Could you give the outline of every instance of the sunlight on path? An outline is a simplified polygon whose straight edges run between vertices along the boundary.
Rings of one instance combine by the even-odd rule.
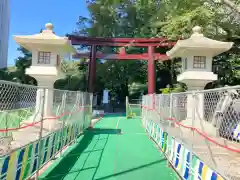
[[[108,116],[103,119],[97,124],[93,130],[89,130],[79,139],[77,144],[73,145],[70,150],[69,150],[46,171],[41,175],[40,179],[45,180],[49,179],[54,180],[118,180],[147,180],[145,179],[152,180],[158,179],[171,180],[179,179],[172,169],[167,167],[166,160],[161,152],[159,152],[155,145],[148,137],[141,125],[140,119],[127,119],[123,117]]]

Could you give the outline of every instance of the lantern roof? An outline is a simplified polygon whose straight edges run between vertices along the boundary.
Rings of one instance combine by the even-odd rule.
[[[37,50],[46,49],[54,49],[61,52],[66,53],[74,52],[76,51],[71,44],[67,37],[60,37],[56,35],[53,31],[54,26],[50,23],[48,23],[45,25],[46,29],[44,30],[42,30],[42,32],[38,34],[30,35],[17,35],[13,36],[15,41],[20,45],[30,51],[37,49]]]
[[[179,57],[187,57],[187,55],[192,54],[198,52],[202,54],[211,55],[213,57],[224,52],[229,50],[233,46],[233,42],[224,42],[211,39],[204,36],[201,32],[201,27],[197,26],[192,29],[193,33],[190,38],[183,40],[178,40],[174,47],[169,51],[168,50],[167,54],[170,58]]]

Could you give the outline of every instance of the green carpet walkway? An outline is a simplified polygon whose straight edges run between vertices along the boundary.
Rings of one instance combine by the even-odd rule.
[[[39,179],[44,180],[123,180],[174,180],[178,179],[177,176],[172,169],[167,167],[166,160],[161,152],[157,149],[155,145],[148,137],[141,125],[140,119],[126,119],[125,117],[107,116],[98,123],[93,130],[87,130],[83,136],[77,140],[79,141],[71,147],[68,151],[64,153],[62,157],[57,160],[41,175]]]

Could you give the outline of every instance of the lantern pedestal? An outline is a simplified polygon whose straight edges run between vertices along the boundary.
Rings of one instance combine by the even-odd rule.
[[[194,33],[187,39],[183,40],[179,40],[176,44],[171,50],[166,53],[172,58],[181,57],[182,59],[182,73],[177,77],[177,81],[184,83],[187,85],[189,93],[187,94],[186,101],[186,118],[182,117],[184,119],[178,119],[178,121],[182,121],[183,124],[190,127],[196,128],[209,135],[216,134],[216,129],[206,117],[210,115],[204,113],[206,108],[210,108],[211,104],[207,98],[211,98],[209,94],[202,91],[207,84],[217,80],[217,75],[212,72],[212,61],[213,57],[224,52],[229,50],[233,44],[232,42],[224,42],[218,41],[205,37],[201,32],[201,27],[197,26],[192,29]],[[183,127],[183,131],[189,131],[184,128]]]
[[[58,115],[52,110],[56,111],[56,107],[54,107],[54,84],[56,80],[64,77],[65,75],[61,68],[60,57],[67,54],[75,53],[76,51],[72,46],[70,42],[67,37],[60,37],[56,35],[53,31],[53,26],[50,22],[45,25],[46,29],[38,34],[23,36],[14,36],[15,41],[21,46],[28,50],[32,53],[32,63],[30,67],[26,69],[26,74],[31,76],[36,79],[39,87],[36,91],[36,105],[34,115],[30,118],[30,122],[34,122],[44,120],[44,127],[49,127],[46,129],[50,130],[56,127],[57,120],[51,120]]]

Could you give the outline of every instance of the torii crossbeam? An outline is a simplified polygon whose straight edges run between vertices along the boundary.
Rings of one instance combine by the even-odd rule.
[[[74,55],[73,58],[90,58],[89,68],[89,72],[88,91],[90,92],[94,92],[94,86],[96,74],[96,60],[97,58],[106,60],[110,59],[119,60],[148,60],[148,93],[151,94],[155,93],[155,72],[154,61],[159,60],[163,61],[169,59],[166,54],[155,53],[155,47],[167,47],[172,48],[175,44],[175,42],[168,41],[166,38],[109,38],[91,37],[87,37],[72,35],[68,35],[69,39],[73,45],[87,45],[91,47],[91,53],[79,53]],[[96,46],[102,46],[121,47],[119,54],[105,54],[96,51]],[[148,47],[148,53],[136,54],[126,54],[125,48],[130,46],[141,47]]]

